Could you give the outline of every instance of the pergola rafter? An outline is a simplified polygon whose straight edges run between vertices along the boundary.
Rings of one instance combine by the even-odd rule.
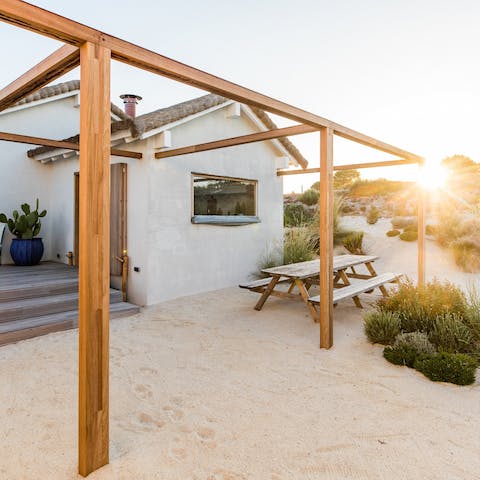
[[[161,151],[155,154],[155,158],[159,159],[182,155],[186,154],[195,153],[229,147],[269,140],[315,132],[317,128],[306,125],[297,125],[293,126],[271,130],[215,141],[183,147]]]
[[[333,165],[333,171],[360,169],[397,166],[404,165],[420,164],[423,163],[417,160],[407,159],[396,159],[394,160],[390,160],[378,162],[368,162],[351,164],[339,165]],[[320,173],[321,171],[320,167],[312,168],[292,170],[279,170],[277,173],[278,176],[286,176],[303,174],[314,173]]]
[[[75,68],[80,64],[80,56],[78,47],[70,45],[64,45],[42,61],[33,67],[20,77],[0,91],[0,111],[7,109],[22,99]]]
[[[80,146],[78,143],[54,140],[43,138],[4,132],[0,132],[0,141],[4,141],[27,144],[31,145],[51,147],[75,151],[80,151]],[[120,157],[140,159],[143,157],[142,153],[113,148],[111,148],[110,151],[111,155]]]
[[[108,377],[109,335],[108,329],[109,317],[108,293],[109,287],[109,156],[114,154],[110,144],[110,61],[113,59],[266,111],[300,123],[299,125],[228,139],[157,153],[159,158],[220,148],[320,130],[320,168],[278,174],[320,173],[320,346],[328,349],[333,343],[333,230],[332,219],[333,197],[333,171],[350,168],[366,168],[424,162],[421,157],[314,114],[184,64],[56,14],[19,0],[2,0],[0,4],[0,20],[69,44],[55,52],[24,75],[0,92],[0,110],[5,109],[77,65],[79,51],[81,71],[80,145],[33,137],[14,138],[11,134],[0,134],[0,140],[28,143],[27,138],[34,139],[34,145],[56,146],[80,151],[80,228],[79,345],[79,472],[84,476],[108,463],[109,423]],[[356,164],[333,167],[333,141],[334,135],[396,156],[400,159],[375,164]],[[425,276],[424,243],[424,195],[419,193],[419,230],[418,281],[423,283]]]

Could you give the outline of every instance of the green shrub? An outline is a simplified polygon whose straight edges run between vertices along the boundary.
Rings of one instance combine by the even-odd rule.
[[[311,260],[315,258],[315,254],[314,245],[311,237],[306,228],[298,228],[300,229],[295,229],[285,232],[284,241],[284,247],[283,251],[284,255],[284,264],[289,264]]]
[[[414,368],[418,371],[424,374],[428,378],[433,381],[447,382],[459,385],[469,385],[475,382],[475,375],[477,366],[477,362],[468,355],[462,354],[446,353],[444,352],[432,355],[422,355],[418,356],[414,363]]]
[[[273,244],[267,246],[267,247],[261,256],[257,264],[258,271],[257,274],[260,277],[264,277],[268,275],[262,273],[262,270],[282,265],[283,261],[283,256],[281,247],[278,243],[274,242]]]
[[[391,220],[392,226],[395,229],[404,229],[410,225],[415,225],[419,224],[416,217],[396,216]]]
[[[418,233],[415,231],[404,231],[404,232],[400,234],[399,238],[404,241],[416,241],[418,238]]]
[[[416,286],[409,280],[402,282],[396,292],[387,297],[380,299],[377,303],[377,308],[382,311],[396,312],[400,317],[403,331],[407,332],[422,331],[428,333],[433,329],[433,324],[437,317],[450,313],[463,317],[467,311],[467,304],[465,296],[461,290],[453,284],[449,282],[441,282],[436,279],[427,283],[423,286]]]
[[[340,245],[344,237],[352,232],[345,230],[341,224],[342,208],[343,210],[344,201],[343,197],[336,195],[334,199],[333,215],[334,245]],[[318,210],[315,210],[314,216],[312,221],[308,227],[308,230],[311,237],[317,253],[318,255],[319,249],[319,217]]]
[[[474,336],[470,329],[463,323],[462,317],[455,314],[445,314],[445,315],[437,317],[429,334],[429,339],[436,346],[439,351],[450,353],[469,353],[474,347]]]
[[[298,197],[298,200],[306,205],[310,205],[309,206],[317,204],[319,199],[319,191],[315,189],[310,188],[303,193]]]
[[[431,225],[427,224],[425,228],[425,232],[427,234],[425,235],[432,236],[436,235],[436,226]]]
[[[391,363],[399,365],[405,365],[412,368],[418,355],[425,354],[434,354],[436,351],[434,345],[429,340],[427,334],[420,332],[413,332],[411,333],[402,333],[397,336],[392,347],[388,347],[384,349],[383,356]]]
[[[418,233],[418,225],[416,224],[409,224],[411,225],[407,225],[404,229],[404,232],[413,232]]]
[[[448,246],[462,235],[462,217],[455,211],[451,209],[442,210],[439,216],[435,234],[436,241],[442,246]]]
[[[378,208],[374,206],[372,206],[368,211],[366,216],[366,220],[368,224],[376,224],[378,221],[380,217],[380,212]]]
[[[360,231],[355,232],[350,232],[344,237],[342,242],[345,248],[351,253],[361,255],[366,253],[363,249],[363,242],[364,232]]]
[[[284,206],[284,227],[301,227],[313,221],[314,212],[306,207],[301,203],[289,203]]]
[[[401,323],[398,313],[373,310],[364,315],[364,330],[367,337],[371,343],[377,343],[385,345],[388,345],[393,343],[397,335],[400,333]]]
[[[476,342],[480,344],[480,293],[476,287],[475,284],[471,284],[468,289],[468,297],[467,308],[465,313],[463,317],[463,321],[466,326],[470,329],[473,335]]]
[[[404,345],[397,347],[386,347],[383,352],[384,358],[391,363],[396,365],[407,366],[412,368],[416,359],[418,355],[417,351],[412,347]]]
[[[480,238],[472,235],[471,236],[463,237],[456,240],[451,243],[451,247],[456,264],[464,271],[472,273],[479,272],[480,270]]]
[[[394,237],[400,235],[401,232],[399,230],[395,229],[385,232],[388,237]]]
[[[431,343],[426,333],[417,331],[413,332],[401,333],[396,337],[393,345],[394,347],[407,346],[411,347],[419,353],[432,354],[436,352],[435,346]]]

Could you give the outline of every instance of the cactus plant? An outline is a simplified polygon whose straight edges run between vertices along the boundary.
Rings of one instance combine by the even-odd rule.
[[[41,228],[41,218],[46,216],[47,212],[46,210],[39,212],[39,201],[37,198],[36,201],[35,210],[32,210],[29,204],[25,203],[21,205],[21,211],[24,213],[20,214],[16,209],[12,212],[12,218],[8,218],[4,213],[0,214],[0,223],[6,223],[11,233],[18,239],[31,239],[39,235]]]

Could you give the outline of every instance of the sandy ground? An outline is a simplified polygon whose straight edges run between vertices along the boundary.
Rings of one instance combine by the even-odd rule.
[[[329,351],[319,350],[319,328],[311,321],[303,304],[271,298],[261,313],[253,310],[256,294],[234,288],[163,303],[134,317],[111,321],[111,463],[88,477],[94,480],[106,479],[219,480],[383,479],[447,480],[480,478],[480,383],[467,387],[432,383],[413,370],[394,366],[381,359],[381,347],[369,345],[362,334],[360,311],[347,301],[335,311],[335,347]],[[77,331],[70,330],[0,348],[0,415],[2,431],[0,442],[0,479],[76,479],[77,451]]]
[[[374,225],[367,224],[364,217],[358,216],[347,216],[342,218],[342,224],[346,229],[361,230],[365,232],[364,245],[368,253],[377,255],[381,258],[375,264],[378,272],[385,272],[404,273],[415,281],[417,277],[417,242],[405,242],[396,237],[387,237],[385,233],[393,228],[389,219],[382,218]],[[447,249],[439,247],[435,241],[427,238],[426,247],[426,273],[427,279],[437,278],[441,280],[447,279],[467,290],[470,284],[477,284],[480,288],[480,275],[460,271],[454,261],[452,253]]]

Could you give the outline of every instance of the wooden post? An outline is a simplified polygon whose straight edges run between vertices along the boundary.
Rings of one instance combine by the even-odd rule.
[[[110,50],[87,42],[80,47],[81,80],[80,91],[80,154],[79,283],[79,473],[85,476],[109,462],[109,243],[110,179]]]
[[[425,281],[425,213],[426,205],[425,198],[426,194],[425,190],[420,183],[417,183],[418,193],[417,202],[418,234],[418,280],[417,282],[419,286],[424,285]],[[423,173],[423,163],[419,163],[419,178]]]
[[[333,208],[334,204],[333,189],[333,131],[329,128],[322,128],[320,131],[320,190],[319,203],[320,229],[319,233],[320,253],[320,347],[329,349],[333,344]]]

